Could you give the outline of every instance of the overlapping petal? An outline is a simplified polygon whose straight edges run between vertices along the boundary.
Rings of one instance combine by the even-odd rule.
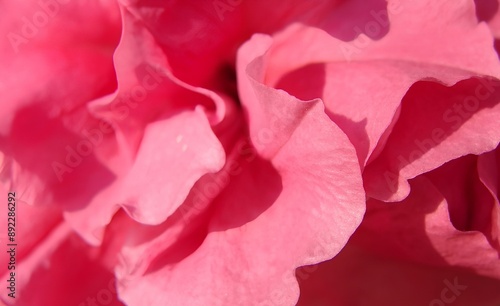
[[[372,32],[380,32],[390,26],[391,30],[382,38],[375,40],[362,33],[352,42],[345,42],[320,29],[297,24],[275,35],[275,42],[268,55],[268,65],[265,76],[266,83],[305,99],[323,98],[330,116],[346,133],[356,147],[362,169],[373,162],[364,173],[365,185],[370,196],[386,200],[400,200],[408,194],[407,179],[435,168],[448,160],[469,153],[479,154],[491,150],[498,142],[498,137],[488,132],[496,127],[485,127],[484,132],[473,128],[474,122],[495,122],[485,117],[494,116],[498,99],[495,94],[498,83],[486,77],[475,83],[471,81],[464,89],[462,85],[453,101],[441,102],[449,108],[438,109],[430,102],[412,107],[421,109],[423,117],[419,119],[402,102],[409,92],[425,95],[423,89],[409,90],[415,83],[422,80],[436,80],[449,86],[472,77],[492,76],[498,78],[500,67],[492,46],[493,39],[485,24],[477,24],[473,3],[469,1],[442,3],[415,1],[410,3],[391,1],[386,10],[371,11],[373,18],[371,22]],[[398,167],[399,157],[409,159],[407,155],[416,149],[415,139],[434,141],[431,151]],[[439,145],[443,136],[456,132],[462,140],[481,137],[485,141],[471,150],[464,146],[457,146],[452,136]],[[425,135],[414,135],[410,127],[433,126]],[[434,140],[431,132],[442,129],[444,134],[438,136],[439,140]],[[466,108],[457,119],[454,113],[457,107]],[[484,108],[493,108],[487,115],[480,111]],[[431,116],[425,107],[432,109],[437,115]],[[413,169],[403,169],[410,162]],[[441,28],[440,32],[435,34],[433,28]],[[460,98],[463,105],[455,106]],[[446,15],[441,13],[446,4]],[[476,134],[464,136],[468,131]],[[387,22],[381,17],[388,16]],[[427,99],[435,99],[434,94]],[[464,148],[463,152],[454,148]]]
[[[0,1],[0,8],[10,13],[0,29],[11,45],[1,45],[0,90],[6,94],[0,126],[0,191],[15,190],[19,195],[19,218],[24,220],[18,230],[18,284],[18,305],[108,304],[151,305],[349,305],[422,305],[443,303],[493,305],[500,301],[497,291],[500,277],[499,202],[499,152],[500,63],[493,44],[497,34],[495,0],[418,0],[254,1],[222,0],[206,1],[92,0],[60,1],[44,0],[15,4]],[[4,287],[1,299],[9,304],[8,293]],[[6,280],[9,270],[4,266],[0,272]],[[23,80],[23,87],[12,87]]]
[[[241,173],[231,176],[228,185],[213,201],[213,212],[208,219],[206,227],[207,233],[200,245],[184,258],[173,261],[170,252],[161,255],[169,259],[162,260],[160,256],[142,277],[124,278],[120,281],[119,292],[126,302],[132,305],[145,302],[154,305],[186,305],[220,305],[235,304],[278,305],[294,303],[298,296],[298,289],[293,274],[294,269],[300,265],[321,261],[332,257],[341,249],[354,229],[358,225],[364,211],[364,198],[355,151],[345,135],[327,116],[320,101],[300,101],[285,93],[266,86],[260,82],[257,73],[262,67],[260,59],[268,46],[269,37],[256,36],[240,50],[239,68],[244,77],[241,86],[251,86],[254,90],[253,96],[243,97],[244,101],[257,101],[262,110],[249,113],[251,125],[253,116],[264,116],[272,111],[287,128],[272,142],[256,144],[258,140],[251,135],[252,144],[256,146],[256,154],[250,162],[241,157],[235,160],[241,168]],[[286,113],[298,111],[302,114],[300,119],[290,118]],[[146,297],[139,295],[144,289],[151,293]],[[188,287],[182,285],[188,281],[192,284]]]
[[[301,282],[302,304],[306,305],[316,299],[323,304],[343,304],[353,301],[361,305],[369,301],[373,305],[401,304],[418,305],[453,301],[456,305],[494,305],[500,301],[500,295],[492,288],[499,287],[500,269],[497,237],[491,235],[499,229],[491,221],[497,219],[497,209],[479,178],[481,173],[477,156],[470,155],[451,162],[429,173],[411,180],[411,193],[403,202],[389,204],[372,199],[367,202],[367,213],[362,223],[342,252],[332,260],[314,267],[305,267],[298,270],[297,275]],[[359,291],[354,286],[346,285],[345,278],[359,283],[364,297],[359,299]]]
[[[1,5],[6,17],[0,31],[7,37],[14,35],[21,37],[21,43],[2,44],[0,87],[2,94],[2,104],[0,142],[1,149],[6,155],[2,178],[13,184],[12,188],[24,192],[26,200],[33,204],[46,204],[61,200],[78,202],[78,199],[68,198],[64,191],[74,189],[74,175],[96,181],[100,188],[108,183],[112,176],[93,155],[85,160],[83,167],[74,172],[74,168],[66,163],[66,158],[84,136],[85,130],[97,124],[85,109],[85,103],[90,99],[96,98],[113,91],[116,85],[112,56],[120,31],[120,21],[116,4],[112,2],[92,1],[72,1],[65,4],[52,3],[48,14],[44,2],[28,1],[20,5],[3,1]],[[90,20],[82,11],[82,7],[92,12]],[[97,186],[88,185],[87,192],[93,192]],[[66,175],[73,172],[72,179],[64,180]],[[101,26],[108,28],[104,32],[99,30]],[[37,152],[37,158],[33,159],[32,152]]]
[[[118,80],[118,90],[114,94],[92,102],[89,106],[92,113],[102,121],[109,122],[116,132],[116,138],[122,159],[117,180],[106,189],[99,193],[84,207],[67,211],[65,215],[78,232],[91,243],[98,244],[102,241],[105,226],[110,222],[115,212],[122,206],[134,219],[147,224],[159,224],[166,220],[184,201],[195,182],[207,173],[217,172],[222,168],[225,158],[224,149],[212,129],[226,121],[234,120],[235,114],[229,105],[229,98],[211,91],[184,83],[171,74],[169,60],[141,20],[137,18],[125,7],[121,7],[124,30],[120,43],[114,56]],[[230,135],[231,128],[227,128]]]

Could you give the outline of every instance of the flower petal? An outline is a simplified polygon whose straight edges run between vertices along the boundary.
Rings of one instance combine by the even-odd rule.
[[[60,223],[33,251],[25,258],[16,264],[16,298],[12,299],[6,294],[11,293],[6,286],[2,287],[1,294],[1,299],[8,305],[36,306],[41,304],[46,305],[86,305],[92,301],[114,306],[123,305],[117,298],[115,286],[115,280],[113,274],[102,266],[96,258],[99,250],[90,248],[78,237],[72,233],[68,224]],[[10,271],[2,276],[2,279],[8,280]]]
[[[258,59],[252,62],[253,58],[261,56],[266,47],[267,37],[257,35],[241,49],[239,66],[244,75],[247,61],[255,65],[246,69],[249,73],[242,86],[253,86],[256,96],[245,97],[244,101],[255,101],[258,107],[248,108],[250,117],[262,124],[266,121],[258,119],[275,112],[285,127],[280,134],[276,133],[276,141],[258,144],[254,157],[249,161],[241,157],[237,161],[242,169],[241,173],[230,177],[229,184],[213,202],[214,212],[207,225],[208,233],[199,247],[192,250],[189,256],[174,261],[159,258],[143,276],[121,279],[119,293],[129,305],[137,305],[145,303],[155,305],[245,305],[292,304],[297,300],[298,290],[293,274],[295,267],[308,263],[313,263],[330,258],[338,253],[359,223],[364,211],[364,195],[360,179],[360,172],[354,149],[343,132],[327,117],[320,101],[303,102],[258,82],[254,73],[261,66]],[[297,112],[302,116],[297,120],[290,120],[286,113]],[[171,258],[173,254],[167,253],[161,257]],[[150,292],[145,296],[137,293]]]

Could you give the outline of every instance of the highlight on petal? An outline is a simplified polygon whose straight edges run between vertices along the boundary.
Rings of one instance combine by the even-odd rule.
[[[485,25],[477,23],[473,4],[469,1],[448,1],[442,4],[423,0],[400,4],[397,10],[393,9],[396,1],[389,2],[387,15],[391,30],[383,37],[377,40],[371,39],[361,34],[353,41],[345,42],[320,29],[302,24],[294,24],[273,36],[274,41],[264,57],[265,67],[259,76],[265,84],[284,90],[298,98],[307,99],[321,98],[326,106],[329,117],[342,128],[356,148],[361,167],[364,171],[365,185],[370,196],[380,199],[394,201],[402,200],[408,193],[407,180],[417,175],[435,168],[448,160],[470,153],[477,154],[491,150],[498,142],[498,136],[490,134],[486,136],[478,130],[468,129],[472,137],[485,138],[483,150],[469,150],[462,152],[453,149],[459,147],[446,140],[441,148],[437,145],[445,137],[441,132],[443,124],[453,122],[453,130],[443,129],[444,135],[467,130],[462,121],[468,122],[471,116],[485,107],[494,109],[498,99],[496,95],[497,82],[492,78],[500,76],[500,66],[492,45],[493,38]],[[411,114],[406,110],[410,92],[428,96],[428,90],[421,90],[417,85],[419,81],[443,85],[459,87],[457,82],[469,80],[468,86],[456,94],[456,101],[461,94],[462,106],[447,101],[448,109],[437,110],[431,102],[426,106],[434,112],[442,112],[443,119],[436,115],[434,123],[427,115],[424,122],[417,124],[408,122],[412,127],[431,126],[437,130],[438,136],[424,135],[426,150],[430,146],[436,157],[425,154],[422,158],[411,157],[409,167],[415,166],[413,171],[400,170],[406,165],[397,166],[398,157],[408,160],[408,156],[416,147],[412,144],[402,145],[398,143],[398,153],[386,157],[387,151],[391,150],[394,134],[401,133],[407,142],[419,138],[404,129],[401,116]],[[470,78],[481,78],[478,84]],[[442,30],[438,34],[433,29],[438,27]],[[239,87],[243,97],[245,88]],[[497,129],[489,126],[488,131]],[[428,146],[430,140],[436,143]],[[439,137],[437,142],[432,138]]]
[[[262,37],[255,37],[241,49],[239,67],[243,73],[248,72],[243,86],[253,86],[256,96],[247,99],[256,99],[262,109],[248,109],[250,118],[262,116],[280,110],[276,115],[287,127],[275,142],[259,143],[250,132],[251,143],[257,145],[254,158],[248,161],[240,156],[236,161],[243,171],[231,177],[228,184],[210,205],[213,209],[206,217],[206,237],[199,237],[195,232],[191,240],[200,239],[200,244],[189,252],[187,257],[174,259],[174,247],[158,257],[142,276],[123,275],[119,283],[119,293],[128,304],[146,303],[154,305],[185,305],[294,304],[299,294],[293,272],[296,267],[328,259],[338,253],[358,224],[364,212],[364,193],[362,189],[360,173],[354,149],[343,132],[329,119],[319,101],[304,102],[260,83],[245,62],[263,54]],[[298,110],[302,113],[299,120],[293,121],[285,114]],[[255,59],[253,68],[258,69],[259,60]],[[145,297],[138,292],[149,292]],[[190,287],[183,286],[189,280]]]
[[[220,171],[225,159],[223,149],[213,134],[203,113],[197,111],[181,113],[172,117],[148,125],[133,165],[127,173],[107,190],[103,191],[85,207],[79,210],[66,212],[65,217],[91,241],[101,240],[104,226],[109,222],[111,217],[119,206],[123,207],[131,217],[142,223],[151,225],[161,223],[169,216],[183,203],[192,187],[198,179],[207,173]]]
[[[238,118],[231,101],[227,96],[204,88],[192,86],[180,80],[171,73],[170,60],[164,53],[146,26],[125,7],[121,7],[124,31],[119,45],[114,55],[118,81],[118,89],[116,93],[103,99],[92,101],[88,107],[93,115],[110,124],[115,131],[116,141],[123,161],[116,180],[107,188],[96,194],[87,206],[65,211],[65,217],[88,242],[98,246],[102,241],[105,227],[119,208],[124,208],[131,217],[142,223],[153,225],[161,224],[183,203],[194,184],[205,174],[217,172],[223,167],[225,159],[223,144],[231,141],[226,139],[219,140],[215,134],[220,125],[232,123]],[[233,129],[229,127],[226,134],[231,134]]]

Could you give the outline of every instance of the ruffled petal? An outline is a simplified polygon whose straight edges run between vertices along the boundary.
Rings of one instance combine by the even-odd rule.
[[[339,255],[330,261],[315,266],[303,267],[297,270],[297,277],[301,285],[301,298],[298,305],[309,305],[315,303],[322,305],[341,305],[353,303],[376,305],[404,304],[409,305],[439,305],[452,302],[457,305],[496,305],[500,300],[498,291],[500,272],[499,254],[488,238],[488,233],[472,228],[459,230],[455,226],[458,213],[473,220],[478,218],[473,216],[484,211],[481,193],[473,190],[474,184],[469,181],[478,178],[477,174],[471,176],[464,192],[470,195],[465,198],[450,192],[464,187],[462,179],[467,177],[464,171],[471,168],[477,157],[469,156],[458,161],[451,162],[442,169],[434,170],[431,174],[418,177],[410,181],[412,189],[410,195],[402,202],[390,204],[371,199],[367,204],[367,212],[361,225]],[[470,202],[476,210],[465,211],[467,203],[459,200]],[[440,184],[439,180],[448,177],[448,185]],[[449,177],[452,168],[457,178]],[[491,206],[489,211],[482,215],[488,215],[491,211]],[[477,228],[483,224],[476,224]]]
[[[238,117],[229,97],[200,87],[195,87],[180,80],[172,74],[169,60],[143,22],[131,13],[128,7],[121,7],[124,30],[120,43],[114,56],[118,80],[118,89],[115,94],[93,102],[88,106],[93,115],[110,124],[116,132],[116,140],[123,160],[117,179],[107,188],[94,196],[87,206],[67,211],[64,216],[88,242],[96,245],[102,242],[105,227],[111,220],[115,212],[121,207],[135,220],[150,225],[162,223],[183,203],[194,184],[205,174],[219,171],[223,167],[225,160],[224,148],[212,128],[217,129],[222,125],[234,122]],[[231,134],[232,128],[227,128],[227,134]]]
[[[489,242],[487,235],[476,229],[457,230],[451,219],[458,219],[455,212],[463,212],[464,208],[451,206],[458,206],[465,204],[450,198],[451,205],[432,181],[437,178],[428,179],[422,175],[412,180],[412,191],[409,197],[400,203],[389,205],[383,202],[372,200],[368,201],[368,212],[360,228],[358,237],[364,246],[380,254],[399,260],[440,267],[455,266],[469,269],[477,274],[500,279],[500,263],[498,259],[499,253]],[[482,205],[482,203],[473,203],[474,199],[469,199],[475,206]],[[481,207],[477,207],[475,211],[480,211]],[[481,254],[480,259],[476,254]],[[452,184],[457,188],[456,184]]]
[[[403,100],[401,113],[385,146],[379,157],[365,169],[364,174],[365,187],[371,197],[388,201],[396,201],[405,198],[409,191],[408,179],[436,168],[448,161],[470,153],[478,155],[492,150],[497,146],[500,139],[497,116],[500,109],[500,91],[496,90],[500,82],[487,79],[470,79],[459,83],[451,87],[429,82],[422,82],[414,84]]]
[[[294,269],[300,265],[313,263],[330,258],[338,253],[359,223],[364,211],[364,195],[360,179],[360,173],[354,149],[344,133],[328,118],[320,101],[302,102],[285,93],[266,86],[258,81],[255,72],[262,68],[259,59],[266,48],[267,37],[257,35],[241,49],[239,66],[245,79],[241,85],[254,87],[255,96],[244,97],[243,101],[256,101],[260,108],[249,109],[251,129],[256,127],[254,121],[264,125],[263,116],[274,113],[284,127],[272,142],[260,142],[251,134],[252,143],[257,147],[252,159],[241,156],[236,159],[241,171],[237,174],[230,176],[228,184],[209,206],[214,208],[206,224],[207,237],[201,237],[200,245],[188,252],[186,257],[174,259],[174,248],[157,258],[143,276],[120,278],[119,293],[129,305],[137,305],[145,303],[155,305],[199,305],[292,304],[298,299],[298,288],[293,275]],[[296,112],[301,116],[292,120],[287,114]],[[208,188],[198,191],[207,195],[213,192]],[[203,225],[193,237],[193,242],[203,230]],[[192,203],[184,203],[189,207],[197,207]],[[187,282],[191,283],[189,287],[183,286]],[[149,292],[145,296],[139,292]]]
[[[387,9],[371,10],[372,20],[368,27],[380,34],[382,30],[390,26],[391,30],[381,38],[371,38],[359,31],[359,36],[351,42],[345,42],[324,30],[298,23],[273,36],[273,43],[265,57],[266,66],[263,78],[266,84],[282,89],[301,99],[322,98],[328,111],[330,118],[338,124],[356,147],[362,169],[382,154],[381,158],[364,175],[367,189],[371,197],[400,200],[409,192],[405,180],[421,173],[415,170],[415,174],[400,173],[385,161],[395,161],[394,156],[386,157],[384,150],[391,134],[400,119],[403,98],[416,82],[423,80],[432,80],[450,86],[472,77],[488,75],[500,76],[500,65],[492,47],[492,36],[484,24],[477,24],[473,3],[469,1],[440,3],[428,1],[416,1],[409,3],[394,2],[388,3]],[[469,88],[472,101],[466,101],[469,113],[477,111],[478,98],[487,107],[496,103],[493,93],[498,84],[486,78],[481,80],[483,88]],[[420,162],[431,170],[449,159],[448,156],[432,160],[424,156]],[[497,140],[494,136],[489,143],[485,142],[483,151],[466,152],[478,154],[490,150]],[[388,175],[392,177],[401,176],[400,180],[388,186],[385,179]],[[464,154],[447,148],[441,155],[449,154],[458,157]],[[442,30],[437,34],[429,24],[434,24]],[[445,120],[452,121],[457,119],[447,113]],[[345,5],[334,11],[349,10]],[[438,118],[433,128],[443,120]],[[382,164],[391,169],[381,170]],[[407,141],[415,138],[405,135]],[[406,20],[416,20],[409,24]],[[424,124],[429,125],[428,117]],[[439,45],[439,52],[434,52]],[[407,145],[413,149],[415,145]],[[434,106],[428,103],[429,108]]]

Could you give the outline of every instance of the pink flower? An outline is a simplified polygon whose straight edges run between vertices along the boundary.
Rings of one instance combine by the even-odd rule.
[[[494,48],[495,18],[485,13],[492,4],[473,0],[419,1],[292,1],[287,2],[219,0],[211,1],[71,0],[30,1],[24,4],[0,2],[9,17],[0,29],[5,38],[0,59],[6,68],[0,72],[0,88],[5,92],[0,133],[2,194],[15,191],[17,215],[15,255],[0,251],[2,263],[16,260],[14,277],[8,265],[1,265],[0,274],[13,287],[1,289],[1,299],[9,305],[349,305],[440,305],[452,301],[466,305],[488,305],[500,302],[496,288],[500,281],[498,203],[500,82],[500,62]],[[1,242],[8,243],[8,220],[2,216]]]
[[[389,204],[373,199],[368,200],[366,217],[347,245],[337,257],[324,263],[297,271],[298,278],[301,283],[301,300],[298,305],[309,305],[312,299],[322,305],[342,305],[351,302],[362,304],[367,300],[373,305],[401,304],[410,305],[439,305],[451,303],[455,305],[496,305],[500,299],[498,291],[500,270],[498,255],[500,248],[499,232],[498,171],[500,152],[499,148],[479,156],[469,155],[449,162],[435,170],[419,176],[410,181],[411,193],[404,201]],[[356,283],[356,287],[346,283],[346,279]],[[361,297],[359,288],[363,288]],[[307,273],[308,269],[315,273]]]

